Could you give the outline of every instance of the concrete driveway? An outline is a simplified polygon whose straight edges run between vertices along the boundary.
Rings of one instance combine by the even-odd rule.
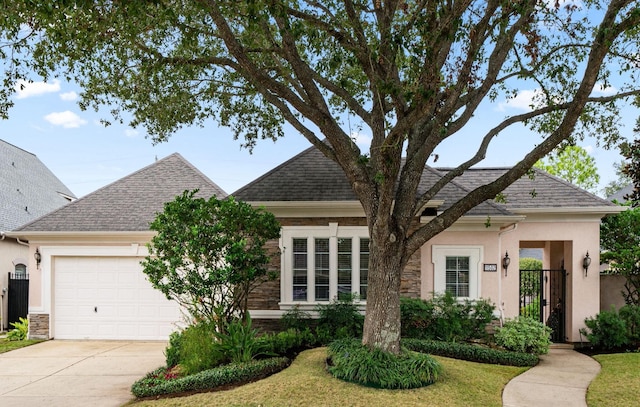
[[[134,382],[148,372],[163,365],[165,360],[163,353],[167,343],[160,342],[84,341],[53,340],[1,354],[0,355],[0,405],[29,407],[33,406],[62,407],[80,406],[103,407],[111,407],[120,406],[133,398],[129,388]]]

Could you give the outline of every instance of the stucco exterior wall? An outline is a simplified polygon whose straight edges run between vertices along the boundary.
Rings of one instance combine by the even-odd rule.
[[[567,271],[566,290],[566,324],[567,330],[565,340],[569,342],[580,342],[579,329],[584,327],[584,320],[597,314],[600,309],[599,301],[600,281],[598,269],[599,259],[599,231],[600,223],[599,219],[591,219],[580,217],[573,219],[567,216],[537,220],[533,219],[521,222],[518,227],[508,238],[520,241],[531,241],[546,242],[544,246],[545,254],[543,261],[545,268],[558,268],[562,266]],[[517,285],[513,287],[507,283],[505,295],[510,303],[517,294]],[[592,260],[587,273],[582,269],[583,260],[587,252]],[[514,315],[516,310],[510,311],[506,315]]]
[[[425,244],[420,251],[422,268],[421,295],[422,298],[432,298],[435,290],[434,283],[434,265],[432,256],[433,250],[433,246],[443,245],[452,246],[481,246],[483,255],[480,260],[481,264],[497,264],[496,272],[484,272],[482,266],[479,272],[479,281],[481,292],[480,296],[498,305],[500,300],[499,291],[499,287],[503,274],[501,265],[504,252],[504,248],[500,249],[498,234],[497,230],[483,231],[475,231],[463,230],[461,231],[446,231],[438,235]]]
[[[625,277],[619,275],[605,274],[600,276],[600,311],[610,311],[612,306],[618,309],[625,305],[624,297],[622,296],[622,292],[624,289]]]

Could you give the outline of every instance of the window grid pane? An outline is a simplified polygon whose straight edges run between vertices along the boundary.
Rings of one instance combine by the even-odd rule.
[[[329,301],[329,269],[330,265],[329,256],[329,239],[323,238],[315,238],[315,245],[315,301]]]
[[[470,274],[469,270],[470,258],[462,256],[446,256],[445,285],[445,289],[455,297],[469,297],[469,278]]]
[[[307,301],[307,238],[293,238],[293,301]]]
[[[368,282],[369,254],[369,238],[361,238],[360,241],[359,253],[360,261],[360,300],[366,300],[367,296]]]
[[[338,282],[337,291],[339,299],[344,298],[352,293],[352,238],[342,238],[338,240]]]

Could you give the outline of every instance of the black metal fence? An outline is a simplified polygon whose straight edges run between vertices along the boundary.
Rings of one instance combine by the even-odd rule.
[[[520,315],[529,317],[544,323],[552,329],[552,336],[551,338],[553,342],[565,342],[566,274],[566,270],[561,269],[559,270],[520,270]]]
[[[9,272],[8,287],[8,315],[7,326],[10,330],[12,322],[19,322],[19,317],[26,318],[28,314],[29,292],[29,276],[25,273],[17,273]]]

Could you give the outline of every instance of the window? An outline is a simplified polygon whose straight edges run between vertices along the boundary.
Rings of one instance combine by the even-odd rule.
[[[307,295],[307,239],[293,239],[293,288],[293,301],[306,301]]]
[[[461,299],[477,299],[481,297],[480,265],[483,258],[483,248],[480,246],[450,246],[432,245],[432,259],[434,266],[434,289],[436,293],[450,292],[454,297]]]
[[[341,227],[332,222],[329,226],[319,227],[284,227],[282,233],[282,254],[281,308],[286,309],[301,302],[312,304],[326,302],[355,293],[362,300],[366,299],[368,279],[369,239],[366,227]]]
[[[19,279],[26,278],[27,272],[27,266],[24,264],[17,263],[19,264],[15,264],[14,269],[14,278]]]
[[[446,256],[446,270],[445,270],[446,286],[445,290],[455,297],[469,297],[469,262],[470,258],[467,256]]]

